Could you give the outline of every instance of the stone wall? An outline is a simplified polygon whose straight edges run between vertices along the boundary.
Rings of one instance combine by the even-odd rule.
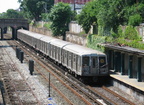
[[[42,34],[50,36],[52,36],[52,34],[51,30],[49,30],[45,28],[37,28],[33,26],[29,26],[29,29],[30,31]]]
[[[84,29],[83,31],[82,26],[78,25],[78,23],[74,21],[73,21],[69,23],[69,32],[76,34],[78,34],[82,32],[84,32]],[[92,34],[93,33],[93,29],[92,26],[89,32],[89,34]]]
[[[87,40],[86,42],[86,38],[84,35],[84,37],[79,35],[79,34],[68,32],[67,31],[66,39],[67,41],[81,45],[86,46]],[[52,36],[52,32],[51,31],[44,28],[38,28],[31,26],[29,28],[30,31],[42,34],[49,36]],[[56,38],[62,39],[62,37],[58,37]]]
[[[67,31],[66,39],[67,41],[78,44],[84,46],[86,46],[87,42],[86,37],[82,36],[78,35],[80,34],[76,34],[68,32]]]

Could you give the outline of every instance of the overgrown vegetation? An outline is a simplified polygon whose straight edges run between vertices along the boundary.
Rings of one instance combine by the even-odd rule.
[[[104,47],[99,45],[101,43],[105,43],[105,38],[107,37],[103,36],[104,37],[94,34],[90,35],[88,35],[87,38],[87,47],[97,50],[104,52]]]
[[[98,26],[96,27],[98,31],[98,35],[109,35],[111,30],[113,30],[117,35],[119,25],[129,25],[136,26],[140,24],[140,23],[144,21],[144,11],[143,13],[144,5],[144,0],[139,0],[137,3],[137,0],[92,0],[92,1],[87,3],[86,6],[84,6],[81,13],[77,16],[77,20],[78,22],[82,27],[85,31],[87,34],[92,26],[94,25]]]
[[[44,27],[49,30],[50,30],[51,22],[48,22],[44,24]]]
[[[111,36],[106,37],[105,43],[106,42],[107,43],[116,44],[117,45],[118,44],[120,46],[129,46],[134,48],[143,49],[144,51],[144,43],[142,41],[142,36],[141,38],[136,29],[137,28],[135,28],[132,26],[127,26],[125,30],[126,31],[122,31],[121,27],[119,27],[118,32],[117,34],[113,32],[111,35]]]
[[[91,48],[104,52],[104,47],[101,46],[102,43],[107,43],[120,46],[122,47],[123,46],[127,46],[140,49],[140,50],[144,50],[144,43],[142,41],[142,36],[141,38],[136,29],[137,28],[135,28],[132,26],[127,26],[125,30],[123,31],[121,27],[118,28],[118,33],[116,33],[112,31],[110,36],[106,36],[94,35],[95,34],[91,35],[88,35],[87,40],[88,40],[87,47]]]

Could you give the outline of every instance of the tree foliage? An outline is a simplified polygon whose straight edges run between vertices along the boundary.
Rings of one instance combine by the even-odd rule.
[[[95,14],[97,14],[96,3],[95,2],[97,1],[92,1],[94,2],[88,2],[84,8],[82,9],[81,13],[77,16],[77,20],[78,22],[82,27],[85,31],[87,34],[91,28],[91,25],[96,25],[97,23],[96,24],[97,20],[96,22],[97,19]]]
[[[125,30],[124,35],[126,39],[135,40],[136,40],[140,39],[140,35],[139,37],[137,30],[132,26],[127,26]]]
[[[0,18],[5,18],[9,19],[16,18],[24,18],[23,14],[22,13],[22,12],[16,10],[10,9],[9,9],[5,12],[0,14]]]
[[[129,17],[129,19],[128,24],[134,26],[138,26],[140,22],[141,24],[142,20],[142,16],[141,18],[140,14],[135,14]]]
[[[78,17],[78,22],[86,32],[88,32],[90,28],[93,24],[93,23],[97,24],[97,26],[101,29],[97,29],[100,31],[104,31],[106,30],[110,32],[110,30],[112,30],[117,33],[118,31],[118,26],[121,25],[127,25],[129,24],[135,26],[140,24],[143,20],[144,22],[144,11],[143,13],[144,7],[144,0],[94,0],[90,2],[86,4],[86,5],[82,10],[82,11]],[[104,32],[100,32],[98,33],[102,33]]]
[[[53,6],[54,2],[54,0],[18,0],[21,4],[21,10],[23,10],[26,15],[24,15],[28,18],[32,18],[36,20],[34,21],[38,21],[41,20],[41,14],[47,12],[49,12],[50,8]]]
[[[71,19],[72,12],[70,7],[69,4],[64,3],[60,2],[61,3],[58,3],[52,7],[49,15],[49,19],[52,21],[51,28],[54,36],[58,36],[61,35],[63,36],[63,40],[65,40],[66,31],[68,31],[68,25]]]

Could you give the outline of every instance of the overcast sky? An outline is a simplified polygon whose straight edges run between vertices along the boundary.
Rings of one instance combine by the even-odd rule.
[[[9,9],[18,9],[20,4],[17,2],[19,0],[0,0],[0,13],[5,12]]]

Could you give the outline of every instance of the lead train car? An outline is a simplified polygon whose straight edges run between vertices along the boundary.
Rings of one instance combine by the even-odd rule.
[[[84,78],[85,77],[92,77],[93,81],[95,81],[98,79],[95,77],[104,76],[108,75],[107,60],[106,55],[103,53],[99,51],[98,51],[88,48],[78,45],[74,44],[72,44],[70,45],[65,46],[62,50],[63,54],[63,56],[67,56],[62,58],[64,58],[64,60],[62,62],[63,65],[66,65],[67,68],[73,71],[76,75],[81,76]]]
[[[107,65],[107,58],[105,54],[99,51],[88,48],[75,44],[58,39],[47,36],[24,30],[18,30],[18,34],[17,35],[19,40],[20,40],[35,48],[43,53],[52,59],[56,62],[63,65],[65,67],[76,75],[76,76],[84,78],[92,78],[94,81],[97,80],[97,77],[101,77],[108,76],[109,74],[108,68]]]

